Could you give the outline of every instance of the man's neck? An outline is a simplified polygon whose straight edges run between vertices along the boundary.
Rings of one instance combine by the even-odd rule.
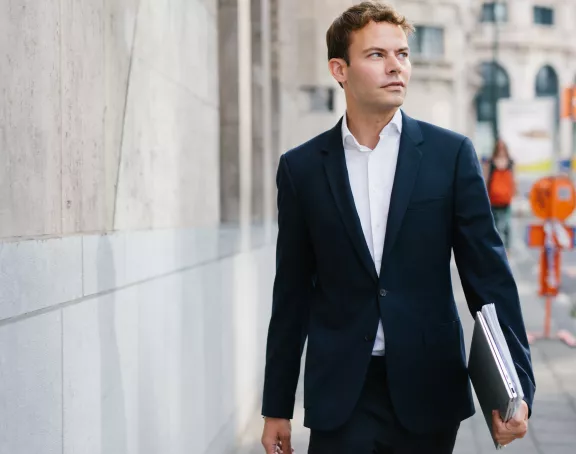
[[[398,109],[397,107],[390,110],[374,113],[361,112],[353,107],[348,106],[346,113],[347,124],[348,128],[359,144],[374,150],[380,139],[380,133],[388,123],[392,120]]]

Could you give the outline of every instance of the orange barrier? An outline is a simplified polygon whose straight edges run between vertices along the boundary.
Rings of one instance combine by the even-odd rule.
[[[552,303],[554,297],[558,296],[561,280],[561,251],[575,248],[576,228],[564,224],[565,220],[570,216],[576,207],[576,191],[570,179],[565,176],[541,178],[533,186],[530,192],[530,204],[534,215],[543,220],[543,224],[528,225],[526,240],[528,246],[541,248],[540,261],[539,295],[546,297],[544,331],[540,334],[528,333],[528,339],[531,344],[538,339],[550,339]],[[562,330],[556,333],[556,337],[571,347],[576,347],[576,338],[569,332]]]

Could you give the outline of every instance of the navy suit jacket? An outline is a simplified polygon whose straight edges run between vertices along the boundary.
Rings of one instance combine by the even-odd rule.
[[[380,317],[383,323],[390,394],[397,416],[404,427],[416,433],[428,433],[454,426],[475,413],[466,362],[463,332],[452,289],[450,263],[453,250],[469,309],[474,315],[484,304],[494,303],[524,390],[526,400],[531,410],[535,387],[530,355],[517,289],[500,236],[496,230],[479,162],[471,141],[462,135],[413,119],[403,113],[403,126],[391,200],[381,268],[379,277],[364,238],[349,182],[341,133],[341,121],[332,129],[281,156],[277,174],[278,210],[277,265],[267,343],[262,415],[292,419],[302,352],[307,338],[304,384],[305,426],[318,430],[333,430],[346,422],[359,398],[369,363]]]

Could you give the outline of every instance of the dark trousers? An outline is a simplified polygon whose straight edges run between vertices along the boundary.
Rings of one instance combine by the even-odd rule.
[[[401,426],[396,418],[388,390],[385,357],[372,357],[364,387],[358,403],[350,418],[345,425],[334,431],[327,432],[311,430],[308,454],[452,454],[459,425],[445,432],[426,435],[421,435],[410,433]]]

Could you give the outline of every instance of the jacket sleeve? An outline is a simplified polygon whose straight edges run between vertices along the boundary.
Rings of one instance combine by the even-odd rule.
[[[263,416],[292,419],[294,410],[295,396],[300,370],[301,357],[307,335],[309,304],[312,289],[315,266],[313,253],[305,218],[291,176],[286,156],[282,155],[277,174],[278,232],[276,254],[276,273],[273,290],[272,312],[268,330],[262,412]]]
[[[456,262],[468,305],[473,316],[485,304],[494,303],[501,327],[509,347],[524,393],[524,399],[527,403],[531,414],[535,388],[535,381],[532,368],[531,357],[516,284],[510,268],[502,241],[495,226],[482,173],[475,150],[469,139],[464,139],[459,149],[456,166],[454,189],[454,229],[453,248]]]

